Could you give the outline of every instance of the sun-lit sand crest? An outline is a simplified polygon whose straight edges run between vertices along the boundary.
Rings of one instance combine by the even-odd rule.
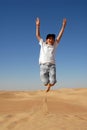
[[[0,130],[87,130],[87,89],[85,88],[81,89],[81,88],[77,89],[66,89],[52,90],[47,93],[46,92],[42,90],[34,91],[0,91]]]

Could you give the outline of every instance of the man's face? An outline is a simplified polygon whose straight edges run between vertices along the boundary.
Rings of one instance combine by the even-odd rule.
[[[46,39],[47,44],[53,45],[55,41],[53,37],[48,37],[50,38]]]

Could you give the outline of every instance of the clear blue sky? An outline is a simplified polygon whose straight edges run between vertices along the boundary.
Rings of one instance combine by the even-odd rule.
[[[87,87],[87,1],[85,0],[52,0],[54,1],[48,0],[42,0],[44,1],[38,0],[0,0],[0,90],[17,90],[15,89],[24,90],[29,90],[44,89],[43,85],[40,80],[39,73],[39,62],[38,64],[40,46],[39,45],[35,35],[35,23],[36,17],[39,17],[41,21],[41,35],[45,41],[45,36],[49,33],[53,33],[58,34],[62,25],[62,21],[64,17],[65,18],[67,19],[67,25],[64,32],[63,36],[57,49],[56,56],[57,77],[57,81],[58,81],[55,87],[54,88],[56,89],[64,87],[72,88],[73,87]]]

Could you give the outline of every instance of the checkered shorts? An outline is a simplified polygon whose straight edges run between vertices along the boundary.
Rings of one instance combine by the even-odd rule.
[[[55,64],[47,63],[43,64],[40,64],[40,76],[41,80],[45,86],[46,85],[49,84],[47,83],[54,84],[56,83],[56,68]]]

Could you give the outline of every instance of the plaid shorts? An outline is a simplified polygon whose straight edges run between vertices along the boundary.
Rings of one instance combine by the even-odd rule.
[[[49,84],[47,83],[54,84],[56,83],[56,68],[55,64],[47,63],[43,64],[40,64],[40,76],[41,80],[45,86],[46,85]]]

